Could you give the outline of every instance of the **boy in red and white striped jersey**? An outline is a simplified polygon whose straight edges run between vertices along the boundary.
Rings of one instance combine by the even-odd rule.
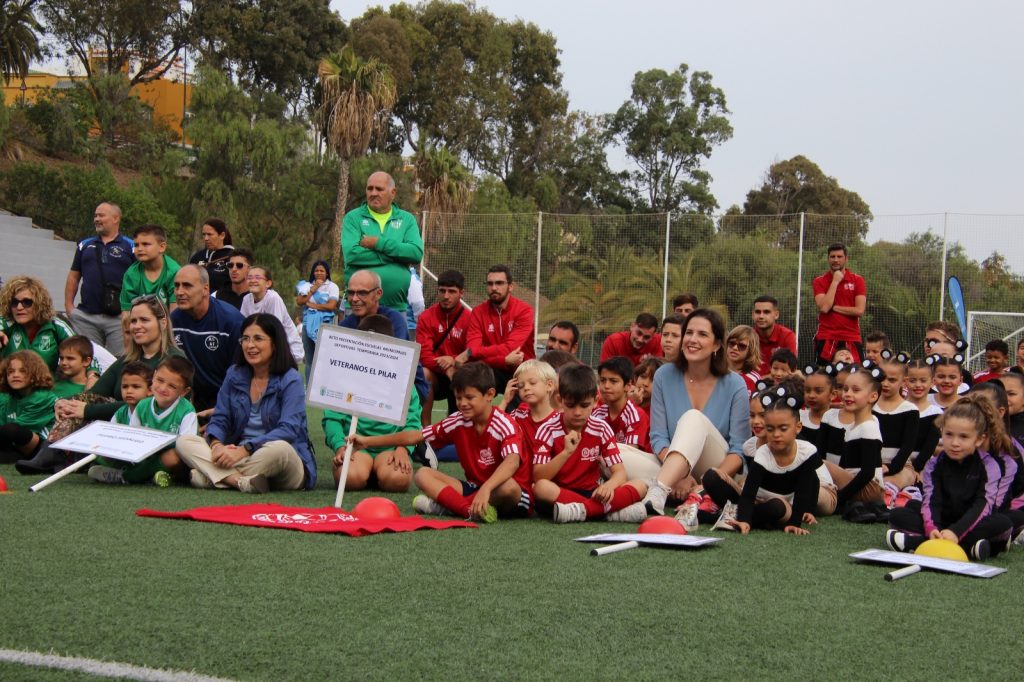
[[[424,467],[417,470],[413,480],[423,493],[414,497],[413,506],[421,514],[451,514],[464,518],[472,518],[488,523],[496,521],[499,516],[518,517],[529,515],[531,509],[530,480],[531,463],[524,455],[525,447],[521,429],[509,415],[491,405],[496,394],[494,374],[490,367],[480,362],[472,362],[454,372],[451,382],[459,411],[439,422],[425,427],[420,431],[410,430],[388,435],[349,437],[355,449],[386,446],[413,445],[426,441],[435,449],[454,443],[466,480],[460,480],[432,468]]]
[[[576,522],[603,517],[615,521],[638,522],[647,517],[646,509],[640,501],[646,493],[648,487],[640,480],[626,482],[627,477],[612,430],[607,423],[593,416],[597,391],[597,383],[593,370],[583,364],[564,367],[559,374],[559,393],[563,407],[561,415],[546,422],[538,429],[534,459],[534,493],[537,499],[553,506],[553,519],[559,523]],[[611,470],[607,481],[601,482],[601,461]]]

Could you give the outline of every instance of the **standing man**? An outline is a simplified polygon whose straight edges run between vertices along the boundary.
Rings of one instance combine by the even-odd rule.
[[[364,269],[374,271],[381,279],[383,293],[381,305],[405,313],[411,277],[409,266],[419,264],[423,256],[423,243],[415,217],[394,204],[396,189],[394,179],[387,173],[378,170],[369,177],[366,188],[366,203],[347,213],[344,218],[341,237],[345,268],[345,285],[356,271]]]
[[[422,416],[424,426],[431,423],[432,406],[435,399],[447,398],[449,415],[456,411],[453,392],[450,387],[450,380],[456,369],[456,358],[465,350],[471,313],[461,302],[464,291],[464,276],[459,271],[449,270],[440,274],[437,283],[437,302],[421,314],[416,327],[416,340],[421,347],[420,360],[431,388],[424,405]]]
[[[777,298],[767,295],[762,295],[755,299],[752,312],[752,321],[759,338],[761,363],[757,371],[760,376],[765,377],[770,373],[772,353],[779,348],[786,348],[796,355],[797,351],[797,342],[795,333],[790,329],[778,323],[779,311]]]
[[[848,253],[844,243],[834,243],[827,248],[829,271],[813,280],[814,299],[819,311],[819,324],[815,339],[815,354],[818,364],[829,364],[836,350],[845,347],[854,355],[854,361],[859,363],[863,358],[859,319],[864,314],[866,307],[866,285],[863,278],[847,269]]]
[[[97,206],[94,213],[95,236],[88,237],[78,242],[76,252],[66,281],[65,292],[65,309],[76,331],[118,356],[124,354],[124,338],[121,319],[120,292],[125,271],[135,262],[133,241],[120,234],[121,209],[115,204],[104,202]],[[81,297],[78,308],[73,303],[81,285]]]
[[[612,357],[620,356],[627,357],[635,367],[649,357],[664,357],[663,350],[661,344],[661,337],[657,334],[658,320],[651,313],[640,313],[628,330],[613,333],[606,338],[602,346],[600,357],[601,364]]]
[[[243,297],[249,293],[247,278],[249,269],[254,261],[253,253],[246,249],[234,249],[228,260],[227,269],[229,284],[211,293],[211,296],[240,310]]]
[[[239,342],[243,320],[241,313],[230,305],[210,296],[209,275],[204,267],[190,264],[179,269],[174,279],[175,295],[179,307],[170,314],[175,342],[195,367],[191,399],[200,417],[208,417],[215,405],[218,392],[233,361]]]
[[[467,348],[456,358],[458,366],[470,361],[481,361],[489,365],[494,371],[497,387],[504,389],[516,369],[524,360],[535,359],[535,333],[533,308],[527,303],[511,296],[514,286],[510,270],[506,265],[494,265],[488,271],[486,281],[488,300],[481,303],[473,309],[467,335]]]
[[[557,322],[550,328],[546,345],[546,350],[555,350],[564,351],[574,356],[578,353],[579,331],[577,327],[572,321],[564,320]]]

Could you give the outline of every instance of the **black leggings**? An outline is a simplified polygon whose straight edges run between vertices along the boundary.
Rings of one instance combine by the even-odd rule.
[[[24,457],[25,453],[21,452],[21,448],[29,444],[35,435],[34,431],[15,423],[8,423],[0,427],[0,463],[11,463]]]
[[[996,513],[981,519],[973,529],[960,539],[959,544],[968,554],[974,544],[983,539],[987,539],[990,543],[993,556],[1004,550],[1010,538],[1012,524],[1009,518],[1002,514]],[[907,533],[907,549],[911,551],[928,539],[924,534],[924,525],[920,501],[915,500],[910,502],[904,507],[891,509],[889,521],[890,527]]]
[[[751,527],[766,529],[777,528],[784,525],[783,520],[787,512],[786,504],[780,499],[777,498],[754,504],[751,522]],[[705,491],[720,508],[727,502],[739,503],[740,495],[732,485],[726,481],[713,469],[709,469],[703,476],[702,481]],[[712,522],[712,519],[703,519],[699,514],[698,519],[703,522]]]

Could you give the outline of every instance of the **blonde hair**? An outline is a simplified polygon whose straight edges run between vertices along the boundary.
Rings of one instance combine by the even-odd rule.
[[[14,353],[0,361],[0,392],[8,393],[12,390],[7,382],[7,371],[12,361],[17,360],[22,364],[28,375],[28,386],[29,390],[49,389],[53,388],[53,378],[48,367],[39,355],[33,351],[27,350],[22,350]]]
[[[557,382],[557,374],[552,366],[545,362],[534,359],[523,361],[514,372],[514,378],[518,378],[527,372],[533,372],[543,381]]]
[[[33,277],[25,275],[19,275],[8,280],[0,291],[0,315],[7,317],[12,310],[11,305],[18,291],[26,288],[31,292],[33,299],[32,311],[34,320],[41,325],[53,319],[55,315],[51,296],[43,283],[39,280]]]
[[[154,297],[136,302],[129,311],[129,321],[131,316],[131,310],[138,306],[148,306],[160,325],[161,320],[165,321],[159,337],[160,345],[157,357],[165,357],[169,350],[176,347],[171,330],[171,326],[166,307],[158,298]],[[127,335],[126,349],[124,357],[125,363],[141,361],[144,359],[144,349],[137,344],[132,335]]]
[[[745,373],[751,372],[759,367],[761,363],[760,347],[758,334],[750,325],[738,325],[731,330],[726,338],[726,345],[730,340],[737,339],[735,340],[745,339],[748,344],[747,353],[742,362],[741,371]]]
[[[962,418],[971,421],[979,434],[987,434],[991,452],[1012,454],[1017,453],[1004,427],[1004,420],[998,413],[994,404],[989,397],[979,394],[968,394],[960,398],[941,415],[936,420],[936,426],[941,430],[948,419],[953,418]]]

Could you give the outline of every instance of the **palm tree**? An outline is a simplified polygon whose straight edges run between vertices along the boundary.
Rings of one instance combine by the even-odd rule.
[[[415,163],[417,181],[421,193],[419,203],[422,210],[431,215],[429,228],[433,236],[432,241],[443,241],[447,236],[448,229],[459,224],[462,216],[468,208],[472,199],[472,177],[468,170],[459,162],[458,158],[443,147],[435,147],[424,143],[416,156]]]
[[[12,75],[23,79],[28,73],[31,60],[43,56],[39,45],[38,32],[42,30],[40,25],[33,12],[33,8],[37,0],[7,0],[0,5],[0,69],[5,83],[9,83]]]
[[[321,120],[326,132],[326,139],[339,157],[340,165],[335,213],[330,237],[333,241],[331,255],[335,263],[339,260],[341,227],[348,197],[349,172],[351,161],[367,152],[372,138],[382,130],[395,103],[397,95],[395,83],[386,64],[374,58],[364,60],[357,56],[349,44],[341,50],[322,59],[319,65],[318,74],[322,97]]]

